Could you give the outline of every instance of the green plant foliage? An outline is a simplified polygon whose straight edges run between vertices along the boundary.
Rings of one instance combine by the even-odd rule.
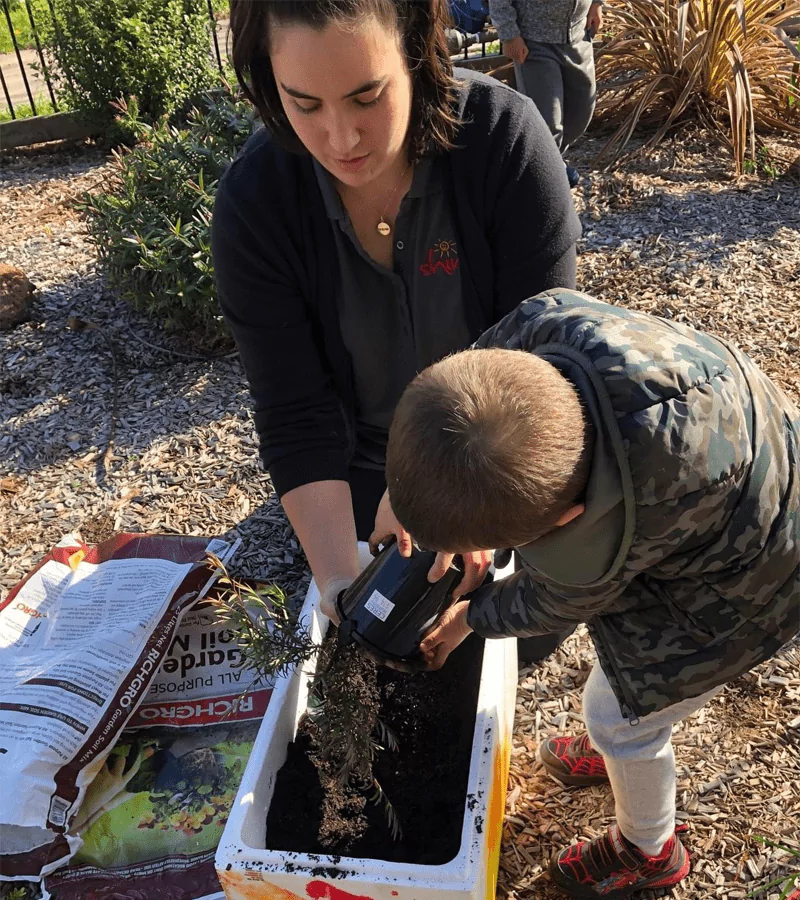
[[[0,885],[0,900],[33,900],[33,898],[42,896],[36,885],[31,884],[19,885],[18,884],[12,885]]]
[[[775,179],[780,177],[783,171],[779,163],[766,147],[762,144],[757,147],[755,159],[745,158],[742,172],[747,175],[755,175],[770,179]]]
[[[300,625],[291,611],[283,590],[277,585],[263,585],[258,589],[232,578],[219,558],[209,553],[209,560],[219,574],[216,583],[219,593],[211,601],[220,620],[230,626],[239,635],[239,648],[242,654],[242,666],[254,675],[254,680],[265,680],[284,675],[316,654],[318,649],[305,628]]]
[[[34,35],[24,0],[9,0],[9,10],[18,48],[23,49],[35,47]],[[6,53],[13,52],[14,47],[6,18],[0,3],[0,53]],[[45,0],[30,0],[35,24],[40,28],[45,16],[49,17],[49,11]]]
[[[114,120],[111,104],[121,98],[137,96],[140,117],[151,124],[164,115],[171,116],[218,81],[220,77],[211,53],[211,26],[206,0],[53,0],[55,17],[43,16],[43,39],[49,64],[58,74],[59,106],[83,113],[89,119],[105,124]]]
[[[330,809],[336,809],[338,818],[348,803],[347,791],[336,790],[343,788],[363,794],[371,802],[382,808],[394,840],[401,840],[403,832],[397,813],[374,773],[375,755],[386,749],[397,751],[398,745],[394,732],[379,718],[380,696],[377,674],[377,664],[355,644],[340,646],[337,639],[323,645],[316,672],[310,683],[308,716],[312,727],[308,731],[314,751],[310,756],[320,775],[323,788],[329,789],[326,801]]]
[[[132,150],[114,151],[115,173],[104,193],[84,195],[80,208],[87,214],[90,237],[96,243],[109,284],[127,299],[168,326],[190,326],[198,342],[213,345],[227,334],[216,300],[210,244],[210,225],[215,191],[222,172],[253,131],[254,116],[251,106],[226,92],[220,96],[207,96],[198,107],[189,111],[187,124],[180,127],[162,121],[151,127],[138,121],[135,104],[125,107],[119,119],[121,129],[133,131],[139,142]]]
[[[394,839],[402,838],[402,829],[395,810],[374,774],[375,755],[385,749],[397,750],[395,735],[378,716],[380,698],[377,677],[377,664],[356,645],[340,646],[337,638],[329,639],[320,646],[313,642],[307,629],[290,611],[283,591],[275,584],[258,590],[231,577],[221,560],[209,553],[208,560],[218,574],[216,584],[220,592],[213,601],[218,617],[238,634],[243,670],[253,674],[253,681],[281,675],[317,656],[317,668],[309,683],[308,732],[314,751],[308,755],[318,771],[329,809],[339,812],[349,803],[347,789],[358,793],[382,808]],[[330,838],[333,846],[342,835],[320,833],[320,841]]]
[[[54,113],[56,111],[48,97],[43,92],[34,97],[36,108],[36,114],[29,103],[18,104],[14,104],[14,113],[17,120],[31,117],[35,115],[46,115]],[[7,107],[0,107],[0,123],[13,120],[11,114]]]

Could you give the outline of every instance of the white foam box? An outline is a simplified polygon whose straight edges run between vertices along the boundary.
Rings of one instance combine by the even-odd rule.
[[[216,869],[228,900],[439,900],[494,900],[510,759],[517,678],[517,652],[515,639],[486,640],[485,643],[460,848],[453,860],[441,865],[418,865],[377,860],[270,850],[265,844],[267,813],[277,776],[305,709],[313,663],[277,681],[216,854]],[[319,594],[312,581],[300,617],[311,620],[313,638],[320,642],[328,623],[319,611]],[[363,565],[370,559],[367,546],[360,546]]]

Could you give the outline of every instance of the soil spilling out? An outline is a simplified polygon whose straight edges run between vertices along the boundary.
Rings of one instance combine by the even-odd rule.
[[[374,773],[396,813],[403,830],[402,839],[394,840],[384,808],[354,790],[330,803],[330,785],[324,785],[308,754],[313,751],[309,734],[314,726],[306,715],[301,720],[295,741],[289,746],[287,760],[279,772],[267,818],[266,846],[270,849],[306,853],[316,853],[429,865],[443,865],[456,855],[460,847],[484,643],[473,634],[452,654],[441,671],[409,674],[378,668],[379,717],[397,738],[398,749],[381,751],[375,759]],[[328,839],[331,834],[341,835],[334,844]]]

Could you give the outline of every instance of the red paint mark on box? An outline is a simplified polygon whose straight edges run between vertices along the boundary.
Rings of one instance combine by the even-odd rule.
[[[306,892],[312,900],[373,900],[367,895],[358,895],[349,892],[323,881],[311,881],[306,886]]]

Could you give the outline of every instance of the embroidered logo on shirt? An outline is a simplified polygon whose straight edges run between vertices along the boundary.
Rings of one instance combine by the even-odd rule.
[[[420,271],[423,276],[431,276],[441,271],[448,275],[452,275],[458,269],[459,261],[455,241],[449,240],[438,240],[434,246],[428,250],[426,261],[421,264]]]

